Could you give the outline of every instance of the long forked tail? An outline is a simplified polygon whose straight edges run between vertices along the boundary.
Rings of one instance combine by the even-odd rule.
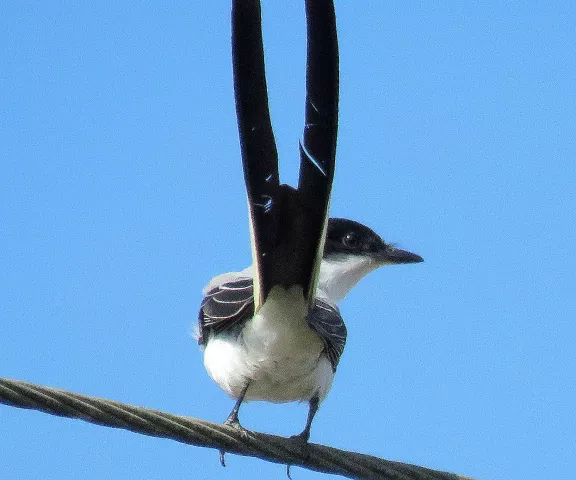
[[[234,82],[239,134],[250,215],[251,236],[254,262],[254,295],[256,311],[261,306],[274,285],[301,285],[309,306],[313,304],[319,266],[322,254],[335,162],[338,108],[338,51],[334,8],[332,0],[306,0],[308,45],[306,81],[306,115],[303,139],[300,145],[300,177],[297,189],[279,183],[278,157],[269,113],[261,25],[260,0],[233,0],[232,13],[232,35]]]

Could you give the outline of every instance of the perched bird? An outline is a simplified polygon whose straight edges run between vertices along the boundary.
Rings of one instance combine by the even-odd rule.
[[[334,7],[331,0],[306,0],[307,40],[306,90],[304,131],[300,147],[300,170],[297,188],[280,183],[277,152],[268,106],[259,0],[232,0],[232,49],[236,111],[249,212],[253,266],[241,272],[223,274],[213,279],[206,288],[199,315],[199,343],[204,347],[204,363],[210,375],[221,388],[238,400],[225,423],[239,427],[238,412],[243,400],[265,400],[275,402],[306,401],[310,404],[305,429],[296,438],[308,442],[312,421],[320,403],[328,394],[346,339],[346,328],[336,305],[363,276],[382,265],[420,262],[423,258],[387,244],[368,227],[347,219],[329,219],[329,205],[335,166],[339,95],[338,48]]]
[[[239,425],[238,410],[243,400],[263,400],[275,402],[308,401],[310,406],[307,423],[299,437],[308,441],[311,424],[318,407],[329,391],[346,341],[347,330],[336,303],[345,297],[362,277],[381,266],[422,262],[421,257],[386,243],[371,229],[355,221],[331,217],[328,224],[314,307],[308,312],[299,286],[274,288],[261,309],[254,315],[253,267],[217,276],[206,285],[199,315],[199,342],[204,348],[204,364],[209,374],[220,387],[238,401],[225,423]]]

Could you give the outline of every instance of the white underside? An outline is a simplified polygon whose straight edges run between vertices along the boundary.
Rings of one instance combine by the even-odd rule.
[[[247,322],[238,338],[220,335],[207,341],[204,353],[204,364],[209,374],[220,387],[234,398],[238,398],[245,386],[250,383],[244,399],[248,400],[263,400],[275,402],[306,401],[317,395],[321,402],[330,390],[334,375],[330,361],[323,352],[324,345],[320,337],[308,327],[306,319],[306,308],[301,287],[291,287],[287,289],[277,286],[272,289],[266,301],[254,318]]]

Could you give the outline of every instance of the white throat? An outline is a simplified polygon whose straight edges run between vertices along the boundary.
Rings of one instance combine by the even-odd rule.
[[[325,257],[321,262],[318,286],[318,296],[323,297],[333,302],[338,302],[345,297],[348,293],[364,276],[380,266],[380,264],[367,256],[340,254],[342,255],[331,255],[327,258]]]

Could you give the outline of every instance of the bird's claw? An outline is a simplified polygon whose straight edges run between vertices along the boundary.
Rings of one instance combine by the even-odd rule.
[[[243,438],[247,438],[249,435],[249,430],[246,429],[239,423],[238,418],[229,417],[224,423],[224,425],[228,426],[235,429],[239,434]],[[222,467],[226,467],[225,459],[225,455],[226,451],[220,448],[219,453],[219,460]]]

